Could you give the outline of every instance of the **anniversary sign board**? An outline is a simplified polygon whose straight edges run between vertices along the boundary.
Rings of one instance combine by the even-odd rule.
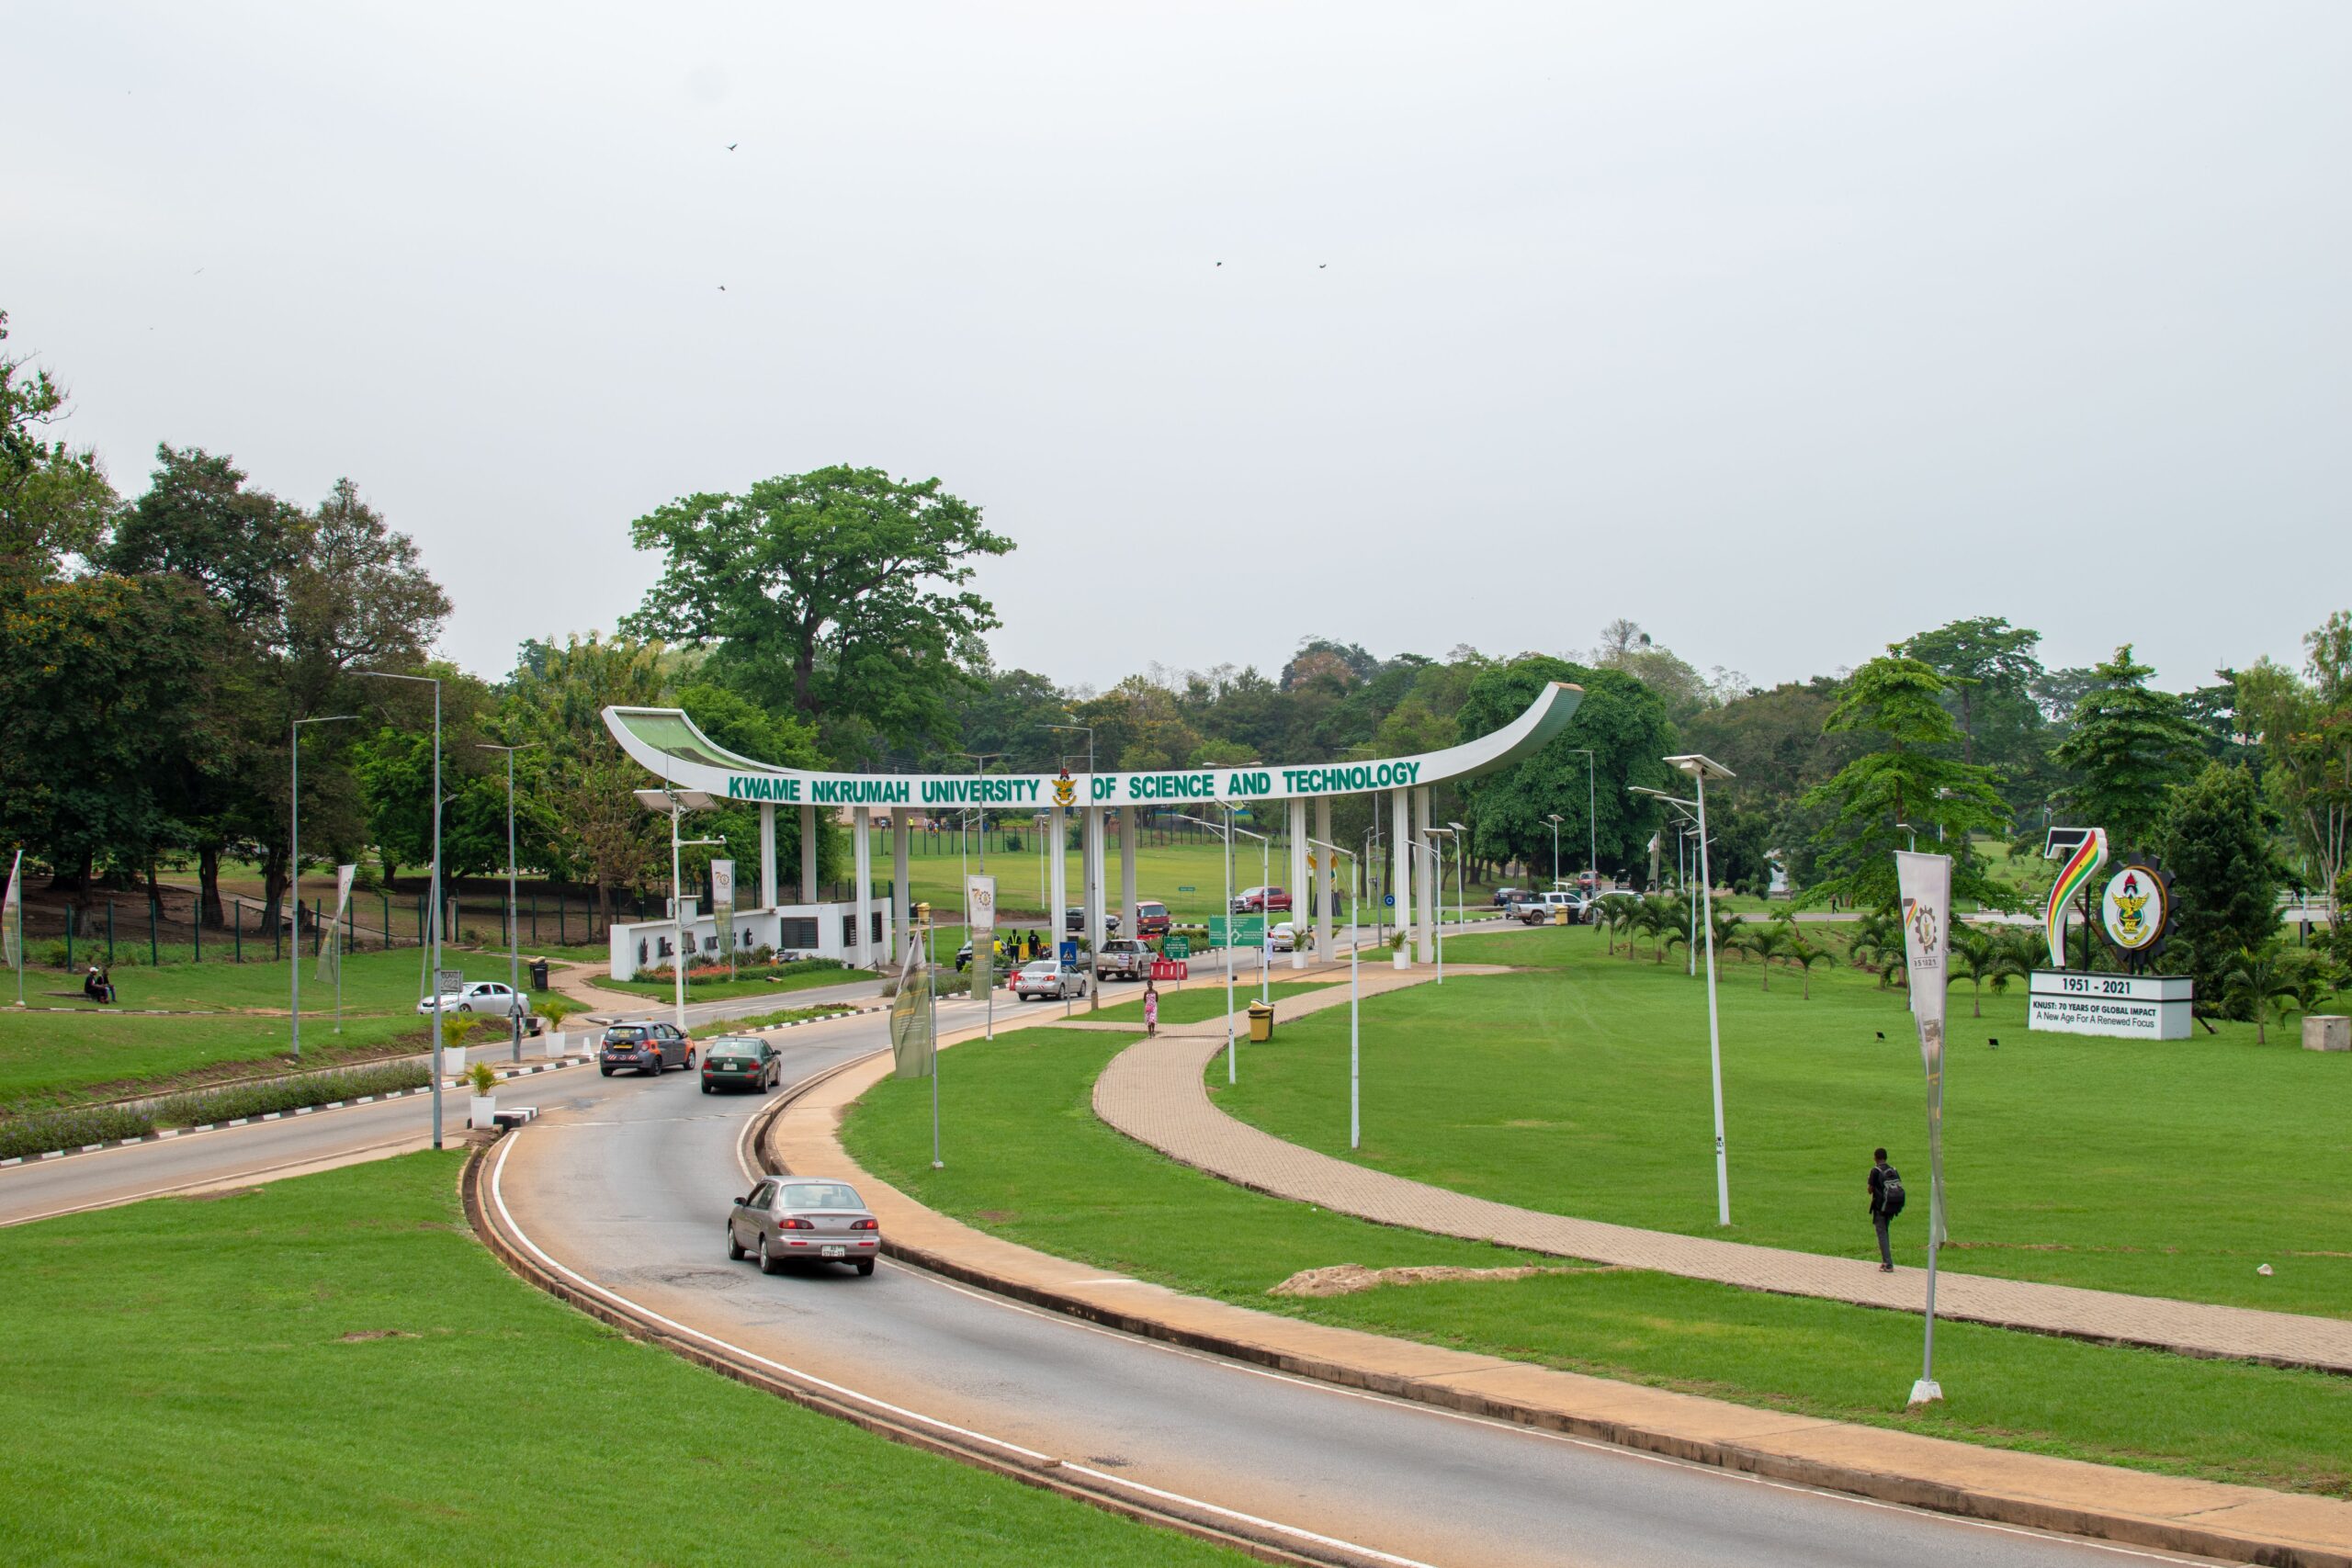
[[[2152,1040],[2187,1039],[2191,1032],[2192,981],[2187,976],[2146,976],[2038,970],[2030,976],[2029,1023],[2031,1030]]]
[[[2154,975],[2146,971],[2165,942],[2171,913],[2169,874],[2143,861],[2131,861],[2114,872],[2095,894],[2096,875],[2107,858],[2108,838],[2101,829],[2051,829],[2044,858],[2063,860],[2047,903],[2044,918],[2053,967],[2031,972],[2029,988],[2030,1030],[2151,1040],[2188,1039],[2192,1030],[2193,983],[2188,976]],[[2084,924],[2097,932],[2131,972],[2118,974],[2067,969],[2064,933],[2070,902],[2078,897]]]

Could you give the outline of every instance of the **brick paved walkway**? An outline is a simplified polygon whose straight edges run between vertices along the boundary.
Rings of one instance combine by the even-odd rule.
[[[1245,1187],[1385,1224],[1544,1253],[1723,1282],[1746,1288],[1917,1313],[1924,1307],[1925,1270],[1910,1268],[1882,1275],[1873,1262],[1660,1232],[1545,1213],[1484,1200],[1355,1165],[1281,1140],[1227,1115],[1209,1101],[1202,1076],[1210,1057],[1224,1047],[1224,1021],[1172,1028],[1118,1055],[1097,1082],[1092,1099],[1097,1114],[1116,1129],[1185,1163]],[[1939,1273],[1938,1315],[2105,1342],[2352,1373],[2352,1322],[1949,1272]],[[1332,991],[1277,1000],[1277,1022],[1347,1001],[1344,985]],[[1427,980],[1424,968],[1400,974],[1365,969],[1366,995]]]

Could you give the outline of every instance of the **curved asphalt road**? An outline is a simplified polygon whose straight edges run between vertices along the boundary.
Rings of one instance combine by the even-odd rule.
[[[772,1278],[724,1258],[726,1204],[748,1185],[738,1145],[763,1097],[705,1097],[685,1075],[645,1082],[558,1076],[537,1096],[543,1116],[505,1144],[494,1196],[528,1240],[562,1267],[646,1308],[744,1349],[916,1412],[1132,1481],[1425,1563],[1900,1565],[1904,1568],[2182,1562],[1849,1499],[1327,1387],[1107,1331],[1000,1300],[888,1262],[870,1280],[822,1265]],[[796,1031],[780,1038],[789,1083],[881,1043],[878,1018]],[[941,1007],[942,1031],[978,1021],[967,1001]]]

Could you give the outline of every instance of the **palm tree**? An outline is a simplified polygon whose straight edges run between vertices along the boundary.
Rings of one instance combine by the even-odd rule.
[[[1905,974],[1907,967],[1900,926],[1894,916],[1883,910],[1866,914],[1855,922],[1848,954],[1856,964],[1877,972],[1883,990],[1894,976]]]
[[[1612,893],[1600,898],[1595,908],[1596,921],[1604,925],[1610,933],[1608,953],[1613,957],[1617,931],[1627,923],[1626,907],[1633,902],[1631,896]]]
[[[1716,953],[1722,953],[1742,946],[1740,932],[1747,923],[1741,915],[1727,909],[1713,910],[1712,920],[1713,943]]]
[[[1662,964],[1665,952],[1674,940],[1682,940],[1676,929],[1683,923],[1685,910],[1679,901],[1665,895],[1653,895],[1642,900],[1639,920],[1641,931],[1652,938],[1657,962]]]
[[[1763,989],[1769,992],[1770,968],[1774,961],[1789,953],[1797,941],[1793,929],[1778,920],[1762,923],[1747,923],[1734,941],[1758,956],[1764,968]]]
[[[1809,1000],[1810,971],[1815,964],[1827,961],[1833,956],[1827,950],[1809,945],[1792,927],[1792,933],[1795,940],[1787,955],[1787,961],[1800,967],[1804,973],[1803,999]]]
[[[2301,968],[2273,938],[2259,948],[2242,948],[2224,976],[2224,999],[2233,1007],[2244,1006],[2249,1008],[2257,1025],[2257,1045],[2267,1044],[2267,1019],[2275,1010],[2280,1016],[2301,1001]]]
[[[1952,929],[1946,983],[1962,977],[1971,980],[1973,991],[1973,1017],[1982,1018],[1981,998],[1984,983],[2001,973],[2007,957],[1994,939],[1987,934],[1963,925]]]

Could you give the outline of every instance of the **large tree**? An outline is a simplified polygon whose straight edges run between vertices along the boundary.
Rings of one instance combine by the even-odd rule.
[[[1907,639],[1895,649],[1931,667],[1947,683],[1947,705],[1953,709],[1960,728],[1962,761],[1977,762],[1982,727],[1996,723],[2016,726],[2026,713],[2039,718],[2031,695],[2032,684],[2045,673],[2034,651],[2041,637],[2038,631],[2012,626],[2005,617],[1984,616],[1955,621]]]
[[[1517,718],[1551,682],[1581,685],[1584,697],[1571,721],[1533,757],[1464,785],[1471,854],[1492,863],[1513,860],[1547,869],[1552,863],[1554,814],[1560,815],[1558,840],[1563,874],[1584,866],[1593,838],[1603,867],[1629,867],[1646,858],[1646,843],[1657,827],[1661,809],[1651,797],[1630,793],[1630,784],[1667,787],[1672,775],[1662,760],[1676,750],[1663,696],[1642,681],[1621,671],[1589,669],[1540,654],[1487,668],[1476,676],[1456,717],[1464,739],[1488,733]],[[1582,748],[1593,751],[1590,773]]]
[[[74,449],[46,432],[68,416],[67,393],[50,370],[0,350],[0,580],[42,580],[56,576],[70,558],[86,555],[102,538],[117,499],[93,453]],[[6,312],[0,310],[0,343],[8,337]]]
[[[2352,851],[2352,615],[2338,611],[2306,637],[2308,681],[2266,659],[2236,675],[2238,710],[2245,728],[2259,738],[2265,788],[2293,830],[2299,847],[2311,863],[2312,884],[2332,889],[2347,874],[2347,851]]]
[[[2079,826],[2105,828],[2119,851],[2143,847],[2165,813],[2167,789],[2186,780],[2202,753],[2202,736],[2187,716],[2179,696],[2149,689],[2146,682],[2154,669],[2136,663],[2128,643],[2094,671],[2098,684],[2076,704],[2069,733],[2054,752],[2054,760],[2075,775],[2065,799]]]
[[[2190,782],[2171,791],[2154,847],[2174,876],[2171,951],[2165,955],[2165,968],[2193,974],[2200,999],[2218,1002],[2228,969],[2242,949],[2259,947],[2278,931],[2276,895],[2280,879],[2272,844],[2273,821],[2251,773],[2214,761]]]
[[[986,660],[981,637],[999,624],[990,602],[967,588],[978,559],[1009,553],[1013,542],[983,527],[979,508],[945,491],[938,479],[899,480],[879,469],[836,466],[759,481],[743,495],[698,492],[634,520],[630,536],[638,548],[663,552],[663,574],[624,628],[635,636],[710,647],[714,673],[767,705],[787,705],[820,729],[836,762],[870,759],[884,746],[945,741],[952,734],[949,691]]]
[[[1990,877],[1969,840],[1974,831],[1997,829],[2008,820],[2008,811],[1996,788],[1997,773],[1988,765],[1965,763],[1951,755],[1961,739],[1958,725],[1944,705],[1946,682],[1918,660],[1892,654],[1872,660],[1855,671],[1826,724],[1831,731],[1855,733],[1875,747],[1807,794],[1804,804],[1827,814],[1814,840],[1824,878],[1805,890],[1802,901],[1816,904],[1835,897],[1864,909],[1892,908],[1897,896],[1894,852],[1943,834],[1942,849],[1953,857],[1952,895],[2000,908],[2014,901],[2013,892]]]

